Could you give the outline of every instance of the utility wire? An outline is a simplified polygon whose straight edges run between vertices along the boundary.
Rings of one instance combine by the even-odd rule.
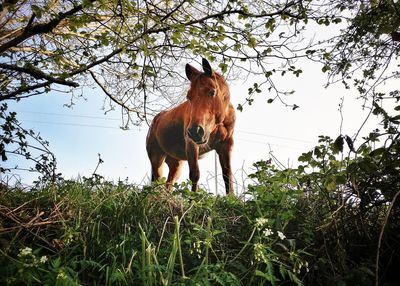
[[[45,112],[27,111],[21,110],[20,113],[27,113],[47,115],[56,116],[60,116],[69,117],[98,119],[105,120],[119,121],[122,119],[114,118],[106,118],[97,116],[81,115],[69,114],[55,113]],[[269,134],[251,131],[235,130],[235,133],[240,133],[253,135],[284,140],[305,143],[310,143],[312,144],[316,142],[311,141],[294,138],[290,137],[286,137]],[[72,123],[65,123],[51,122],[31,120],[26,120],[24,121],[45,124],[50,124],[55,125],[53,124],[68,125],[74,126],[91,127],[100,128],[117,129],[121,129],[121,128],[109,126],[99,125],[82,124]],[[238,140],[246,141],[254,143],[266,144],[265,142],[243,139]],[[128,129],[133,130],[141,131],[140,129]]]
[[[95,116],[84,115],[68,114],[58,113],[44,112],[28,111],[20,110],[22,111],[17,111],[17,113],[25,113],[38,114],[45,115],[58,116],[71,117],[84,118],[99,119],[106,120],[119,121],[122,119],[118,118],[114,118]]]
[[[111,126],[97,125],[86,124],[74,123],[52,122],[44,121],[28,120],[24,120],[27,122],[42,124],[51,125],[75,126],[93,128],[94,128],[116,129],[121,130],[121,128]],[[235,140],[247,142],[256,144],[265,145],[271,144],[272,145],[276,147],[279,147],[292,149],[299,150],[304,150],[301,148],[278,144],[267,142],[262,141],[245,139],[241,138],[235,138]],[[129,129],[126,131],[133,131],[140,132],[145,131],[147,130],[141,129]]]
[[[89,127],[111,129],[117,129],[121,130],[123,128],[120,128],[112,126],[99,125],[85,124],[75,123],[57,122],[42,121],[32,120],[23,120],[26,122],[36,123],[50,125],[57,125],[72,126]],[[145,131],[145,129],[131,129],[131,128],[127,130],[129,130],[141,132],[141,131]]]
[[[299,139],[287,137],[283,137],[269,134],[266,134],[254,132],[239,130],[235,130],[235,132],[243,133],[248,134],[260,136],[275,138],[280,139],[291,141],[295,141],[305,143],[313,143],[315,142]]]
[[[235,140],[247,142],[256,144],[267,145],[271,145],[277,147],[287,148],[297,150],[304,150],[303,148],[290,146],[286,145],[277,144],[269,142],[265,142],[253,140],[246,139],[240,138],[235,138]]]
[[[119,121],[122,119],[118,118],[106,118],[98,116],[67,114],[59,113],[47,112],[29,111],[21,110],[20,113],[29,113],[47,115],[60,116],[71,117],[84,118],[99,119],[106,120]],[[269,134],[251,131],[237,130],[234,131],[237,133],[241,133],[259,136],[274,138],[291,141],[295,141],[305,143],[314,143],[313,141],[309,141],[290,137],[286,137]],[[76,126],[95,127],[101,128],[103,126],[99,125],[80,125],[80,124]],[[112,128],[114,127],[104,126],[104,128]],[[63,123],[59,123],[62,125],[67,125],[69,124]],[[37,123],[41,123],[45,124],[45,122],[35,122]],[[76,124],[70,123],[74,126]],[[115,129],[119,129],[121,128],[117,128]],[[32,119],[31,122],[33,122]],[[25,120],[28,121],[30,120]]]

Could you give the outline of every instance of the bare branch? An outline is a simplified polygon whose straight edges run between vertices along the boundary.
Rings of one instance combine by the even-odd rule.
[[[0,97],[0,101],[11,99],[17,99],[17,96],[24,93],[33,91],[37,89],[43,88],[51,85],[51,82],[47,81],[46,82],[29,86],[25,87],[22,87],[13,92],[6,94],[1,94]]]
[[[113,96],[97,78],[93,72],[89,70],[89,72],[93,79],[96,83],[109,98],[118,105],[130,112],[134,112],[135,113],[140,117],[144,115],[143,113],[137,110],[131,108],[125,105],[125,103],[119,100]]]
[[[56,78],[43,72],[36,68],[32,66],[28,68],[24,67],[20,67],[12,65],[0,63],[0,68],[25,73],[30,75],[36,79],[44,79],[50,82],[73,87],[78,87],[79,85],[78,83],[58,78]]]

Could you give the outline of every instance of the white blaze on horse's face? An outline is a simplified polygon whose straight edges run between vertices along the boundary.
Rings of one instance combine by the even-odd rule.
[[[188,64],[186,67],[186,73],[191,82],[191,85],[187,97],[190,103],[190,120],[186,132],[187,136],[197,144],[206,144],[217,123],[220,123],[220,116],[223,112],[223,106],[218,86],[217,75],[211,71],[208,62],[204,60],[203,65],[204,73],[200,72]]]

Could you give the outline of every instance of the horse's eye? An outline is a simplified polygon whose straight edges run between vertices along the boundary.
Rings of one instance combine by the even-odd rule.
[[[217,94],[216,93],[215,89],[211,89],[208,93],[209,96],[213,97]]]

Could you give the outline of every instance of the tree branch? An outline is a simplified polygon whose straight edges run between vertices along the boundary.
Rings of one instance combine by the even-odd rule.
[[[79,86],[79,84],[75,82],[69,81],[66,80],[53,77],[52,76],[47,74],[32,66],[28,68],[23,67],[19,67],[15,65],[11,65],[2,63],[0,63],[0,68],[6,69],[7,70],[11,70],[28,74],[35,78],[36,79],[44,79],[52,83],[55,83],[68,86],[77,87]]]
[[[31,26],[32,22],[34,18],[34,14],[30,19],[26,28],[23,33],[12,39],[0,46],[0,54],[12,47],[16,46],[27,39],[35,35],[39,34],[48,33],[52,31],[60,22],[66,18],[75,14],[83,9],[83,5],[79,5],[66,12],[57,14],[59,16],[55,18],[46,23],[42,23]],[[90,0],[91,2],[95,2],[97,0]]]
[[[130,112],[135,112],[139,117],[143,116],[143,113],[129,107],[125,105],[125,103],[117,99],[110,93],[107,90],[104,86],[97,78],[93,72],[89,70],[89,72],[96,83],[103,91],[112,101],[125,109]]]
[[[2,95],[0,95],[0,101],[1,101],[9,99],[18,99],[16,96],[23,93],[32,91],[36,89],[42,88],[50,85],[52,83],[48,81],[46,81],[46,82],[34,85],[21,88],[20,88],[17,90],[8,94]]]

